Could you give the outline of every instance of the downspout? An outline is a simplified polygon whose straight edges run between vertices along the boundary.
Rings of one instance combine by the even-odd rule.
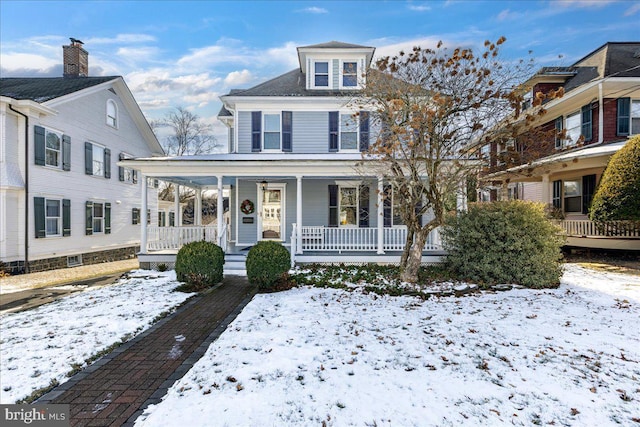
[[[25,121],[25,204],[24,208],[25,212],[24,221],[25,225],[24,234],[24,251],[25,273],[29,273],[29,200],[29,119],[27,115],[17,110],[16,111],[10,103],[9,106],[10,110],[24,117]]]
[[[604,139],[604,118],[603,95],[603,85],[602,80],[598,85],[598,95],[599,115],[598,120],[599,118],[598,127],[598,144],[602,143]]]

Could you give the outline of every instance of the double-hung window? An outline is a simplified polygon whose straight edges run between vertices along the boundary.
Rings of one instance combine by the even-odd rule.
[[[41,238],[67,236],[71,236],[70,206],[71,208],[70,200],[66,199],[49,198],[41,197],[34,197],[34,214],[35,238]]]
[[[70,171],[71,163],[70,146],[71,142],[70,137],[59,132],[36,125],[34,131],[35,164],[37,165],[60,169],[66,171]]]
[[[575,146],[579,142],[586,142],[591,141],[593,136],[592,109],[589,103],[579,110],[567,115],[564,119],[560,117],[555,121],[556,135],[555,145],[556,149]]]
[[[623,136],[640,134],[640,100],[633,100],[629,98],[619,98],[617,101],[617,135]]]
[[[137,171],[130,168],[120,166],[118,167],[119,175],[119,181],[127,183],[133,183],[133,184],[137,183]],[[125,153],[120,153],[119,160],[125,160],[131,158],[131,156]]]
[[[62,141],[62,135],[47,129],[45,136],[45,165],[54,167],[59,168],[61,165]]]
[[[358,227],[358,187],[340,187],[339,200],[339,222],[340,226],[351,226]]]
[[[315,61],[314,64],[314,87],[329,87],[329,61]]]
[[[368,185],[355,182],[348,182],[344,181],[338,185],[329,185],[329,227],[369,227],[369,209],[370,191]]]
[[[111,178],[111,150],[100,145],[88,142],[85,142],[85,172],[87,175],[102,176],[105,178]]]
[[[268,114],[264,113],[264,149],[267,150],[281,150],[281,139],[280,114]]]
[[[340,150],[358,150],[358,134],[357,119],[350,114],[340,114]]]
[[[571,114],[566,117],[566,123],[565,130],[566,128],[565,146],[571,146],[575,145],[578,141],[581,135],[581,115],[580,110]]]
[[[85,205],[86,209],[86,235],[99,234],[111,234],[111,203],[95,202],[87,201]]]
[[[45,199],[45,212],[46,234],[47,237],[56,236],[62,235],[62,214],[61,201],[54,199]]]
[[[342,87],[356,87],[358,83],[357,69],[357,62],[343,62],[342,73]]]
[[[94,203],[93,206],[93,234],[99,233],[103,233],[104,229],[104,205],[101,203]]]

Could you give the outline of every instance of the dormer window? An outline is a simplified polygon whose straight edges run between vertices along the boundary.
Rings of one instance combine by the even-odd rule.
[[[343,62],[342,82],[342,86],[347,87],[357,87],[357,62]]]
[[[318,61],[314,63],[314,85],[317,87],[329,87],[329,63],[326,61]]]

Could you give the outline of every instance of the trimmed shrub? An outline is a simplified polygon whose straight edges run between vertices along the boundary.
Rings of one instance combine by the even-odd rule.
[[[274,289],[278,284],[278,282],[286,278],[286,275],[290,268],[290,255],[288,250],[280,243],[273,241],[260,241],[250,249],[247,256],[246,265],[248,280],[263,290],[267,290]]]
[[[523,201],[510,201],[475,204],[470,205],[469,210],[449,217],[441,232],[444,247],[447,251],[446,264],[459,277],[484,284],[517,284],[533,288],[556,287],[559,283],[561,273],[561,248],[565,240],[559,228],[546,218],[543,204]]]
[[[177,280],[185,282],[190,285],[190,291],[199,291],[216,284],[223,280],[223,275],[224,253],[221,248],[213,243],[205,241],[199,241],[186,244],[179,251],[176,258],[175,268]]]
[[[604,171],[599,185],[594,195],[589,214],[591,220],[599,222],[618,220],[627,220],[640,221],[640,134],[632,138],[619,150],[611,157]]]

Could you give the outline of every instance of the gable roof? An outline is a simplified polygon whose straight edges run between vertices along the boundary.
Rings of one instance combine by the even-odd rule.
[[[0,78],[0,95],[19,100],[30,100],[41,103],[70,94],[75,92],[119,78],[116,76],[107,76],[105,77],[59,78]]]
[[[338,41],[332,41],[313,45],[301,46],[297,49],[307,49],[328,48],[343,49],[347,48],[358,49],[371,49],[374,47],[368,46],[358,45],[346,43]]]
[[[312,90],[306,89],[306,83],[305,74],[297,68],[293,70],[267,81],[250,88],[243,90],[234,89],[222,97],[239,96],[312,96],[318,97],[335,96],[353,96],[355,91],[321,90],[316,89]]]

